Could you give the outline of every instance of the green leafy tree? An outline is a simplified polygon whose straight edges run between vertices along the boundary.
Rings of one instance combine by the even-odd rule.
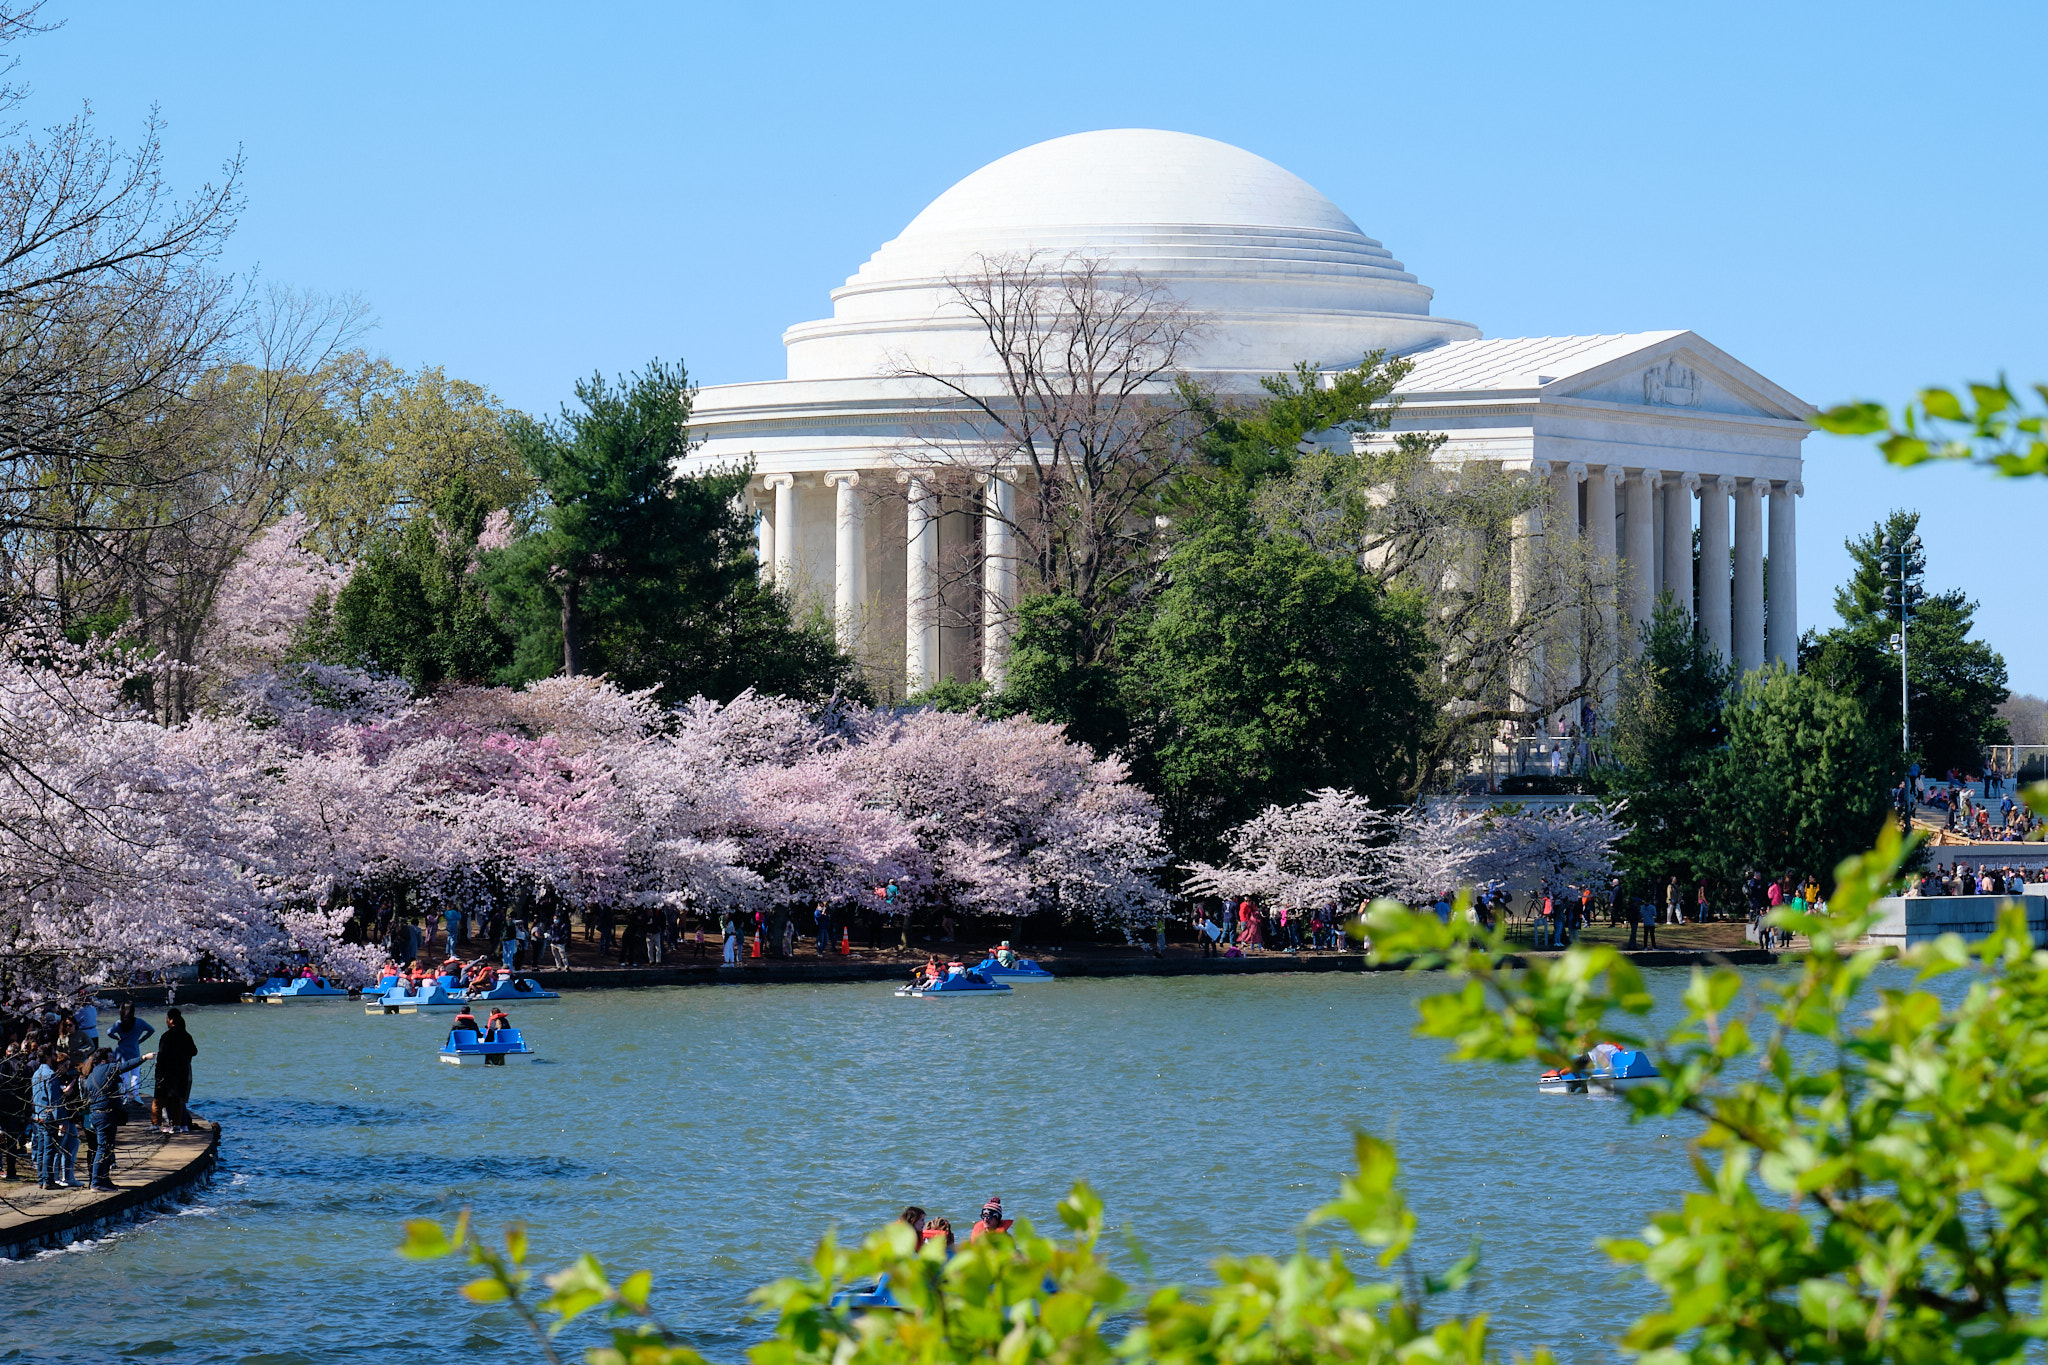
[[[1614,730],[1615,793],[1626,798],[1623,816],[1628,831],[1618,846],[1621,864],[1635,877],[1661,883],[1673,875],[1690,879],[1708,862],[1708,848],[1717,835],[1703,823],[1704,789],[1715,753],[1727,739],[1722,715],[1732,681],[1730,668],[1694,628],[1692,619],[1666,592],[1643,632],[1641,650],[1624,670]]]
[[[509,660],[513,638],[493,610],[479,573],[478,539],[490,511],[459,477],[443,493],[435,508],[375,542],[335,599],[324,621],[317,611],[310,625],[304,652],[404,677],[423,696],[447,680],[483,684]]]
[[[606,673],[624,687],[660,686],[666,698],[679,700],[698,693],[724,700],[750,687],[809,699],[839,692],[865,696],[854,666],[819,629],[795,621],[784,598],[760,582],[750,522],[737,505],[751,471],[741,468],[679,478],[674,469],[687,452],[691,389],[683,368],[657,362],[613,385],[596,376],[575,388],[581,409],[566,408],[555,422],[514,421],[511,435],[546,498],[534,533],[488,558],[492,594],[519,628],[513,659],[501,676],[512,683],[555,674]]]
[[[1423,632],[1412,605],[1382,589],[1352,563],[1328,559],[1297,541],[1257,536],[1245,523],[1216,522],[1172,551],[1164,563],[1164,585],[1144,620],[1127,623],[1118,642],[1132,727],[1134,767],[1161,800],[1176,847],[1185,856],[1200,856],[1229,828],[1270,803],[1295,801],[1322,787],[1348,788],[1381,803],[1397,801],[1412,783],[1419,736],[1429,721],[1420,678],[1426,654]]]
[[[1703,866],[1718,872],[1725,885],[1737,883],[1746,872],[1812,874],[1824,882],[1838,862],[1869,845],[1886,815],[1888,787],[1898,773],[1897,754],[1854,697],[1835,692],[1814,677],[1791,673],[1780,665],[1747,676],[1721,713],[1726,742],[1711,753],[1698,792],[1701,802],[1698,820],[1704,831]]]
[[[1625,1093],[1639,1120],[1688,1116],[1700,1125],[1693,1162],[1700,1188],[1677,1208],[1657,1212],[1638,1236],[1604,1242],[1608,1255],[1646,1280],[1666,1301],[1634,1322],[1619,1343],[1629,1356],[1659,1363],[2013,1361],[2031,1359],[2048,1324],[2039,1310],[2048,1264],[2042,1212],[2048,1201],[2048,1056],[2038,1023],[2048,1009],[2048,954],[2037,950],[2019,907],[2006,908],[1994,933],[1973,947],[1951,933],[1903,955],[1907,973],[1885,970],[1897,950],[1859,945],[1913,849],[1888,825],[1875,850],[1841,862],[1825,916],[1774,912],[1773,923],[1812,940],[1796,975],[1784,982],[1695,968],[1678,1027],[1661,1033],[1643,1027],[1653,1003],[1638,971],[1616,948],[1576,946],[1558,958],[1511,962],[1503,941],[1387,902],[1373,907],[1368,926],[1378,954],[1450,969],[1455,988],[1423,1001],[1421,1033],[1453,1041],[1455,1058],[1581,1068],[1596,1041],[1649,1050],[1663,1080]],[[1942,976],[1964,978],[1942,994],[1927,987]]]
[[[1865,401],[1839,405],[1814,416],[1818,428],[1842,435],[1875,435],[1888,462],[1905,468],[1932,460],[1971,461],[2010,478],[2048,474],[2048,383],[2031,386],[2042,407],[2031,410],[2003,376],[1994,383],[1969,383],[1967,401],[1953,390],[1937,387],[1925,388],[1895,416],[1881,403]]]
[[[1108,1365],[1118,1361],[1184,1365],[1341,1361],[1362,1365],[1488,1360],[1486,1319],[1431,1312],[1438,1302],[1468,1284],[1477,1251],[1438,1273],[1417,1272],[1410,1248],[1417,1222],[1397,1189],[1398,1162],[1388,1145],[1363,1135],[1355,1141],[1356,1172],[1341,1182],[1337,1198],[1311,1214],[1305,1229],[1333,1224],[1347,1230],[1368,1267],[1408,1271],[1398,1278],[1361,1273],[1341,1245],[1317,1255],[1302,1246],[1284,1258],[1258,1254],[1217,1260],[1215,1285],[1199,1289],[1163,1285],[1139,1299],[1100,1251],[1105,1207],[1083,1183],[1057,1206],[1067,1237],[1042,1236],[1027,1220],[946,1251],[898,1222],[847,1248],[828,1235],[819,1245],[807,1273],[765,1286],[752,1299],[774,1321],[772,1336],[747,1351],[752,1365],[967,1365],[972,1362]],[[543,1358],[559,1365],[558,1335],[582,1316],[596,1313],[612,1324],[606,1343],[585,1351],[589,1365],[703,1365],[653,1311],[646,1271],[613,1285],[600,1263],[587,1255],[544,1280],[548,1294],[534,1299],[524,1228],[509,1228],[503,1253],[474,1239],[465,1212],[449,1231],[426,1219],[408,1223],[401,1254],[420,1260],[461,1256],[483,1272],[460,1290],[472,1303],[509,1312],[529,1329]],[[897,1308],[878,1312],[849,1307],[834,1298],[885,1279]],[[1549,1353],[1538,1351],[1531,1365],[1548,1365]]]
[[[309,471],[293,502],[315,522],[315,542],[336,560],[358,558],[434,509],[459,481],[488,510],[507,509],[523,520],[531,516],[535,482],[511,436],[521,417],[480,384],[449,377],[441,367],[429,366],[409,374],[388,363],[352,356],[348,381],[328,409],[330,429],[319,466]]]
[[[1919,513],[1897,510],[1865,536],[1845,542],[1854,565],[1850,579],[1836,594],[1836,609],[1844,624],[1826,633],[1809,631],[1801,644],[1801,671],[1860,701],[1874,723],[1900,734],[1900,678],[1895,644],[1901,613],[1900,547],[1904,547],[1904,589],[1912,752],[1928,772],[1978,771],[1985,745],[2007,742],[2007,731],[1997,709],[2008,693],[2004,659],[1984,641],[1972,639],[1975,605],[1958,590],[1930,594],[1925,585],[1925,560],[1921,547],[1912,543]]]
[[[1126,707],[1121,669],[1114,661],[1095,656],[1084,610],[1069,596],[1046,594],[1026,599],[1017,610],[999,710],[1026,712],[1036,720],[1064,725],[1071,738],[1089,744],[1098,754],[1127,750],[1130,740],[1130,723]]]
[[[1200,419],[1201,449],[1209,478],[1194,477],[1180,500],[1218,482],[1227,488],[1250,490],[1266,480],[1291,474],[1306,442],[1333,433],[1375,432],[1387,429],[1395,409],[1394,390],[1413,368],[1413,362],[1377,351],[1368,353],[1357,366],[1326,375],[1310,362],[1299,362],[1292,373],[1263,377],[1264,399],[1249,403],[1224,399],[1186,378],[1180,381],[1182,401]]]

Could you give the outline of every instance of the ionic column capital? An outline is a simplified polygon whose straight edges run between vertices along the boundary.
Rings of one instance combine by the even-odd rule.
[[[1551,476],[1554,467],[1552,461],[1541,459],[1531,460],[1528,470],[1531,477],[1538,480],[1546,480]]]
[[[1629,472],[1624,467],[1609,465],[1603,468],[1602,477],[1615,487],[1618,488],[1625,483]]]
[[[1675,487],[1681,487],[1689,493],[1697,494],[1702,487],[1702,479],[1699,473],[1687,471],[1670,476]]]
[[[1731,476],[1712,474],[1691,476],[1695,481],[1695,486],[1700,489],[1703,497],[1709,493],[1727,496],[1739,491],[1741,481]]]
[[[829,485],[836,485],[842,483],[849,487],[858,486],[861,476],[857,471],[833,471],[822,475],[822,481]]]
[[[794,488],[796,480],[794,475],[789,473],[773,473],[762,476],[763,487],[772,490],[780,488]]]
[[[1566,466],[1565,471],[1567,482],[1574,485],[1588,481],[1588,466],[1582,462],[1571,462]]]
[[[1784,491],[1794,497],[1803,497],[1805,489],[1802,481],[1792,480],[1784,483]]]

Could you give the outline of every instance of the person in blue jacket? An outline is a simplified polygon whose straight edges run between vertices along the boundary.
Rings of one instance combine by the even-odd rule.
[[[64,1065],[57,1048],[45,1046],[40,1053],[39,1064],[31,1078],[31,1129],[32,1151],[39,1189],[52,1189],[66,1187],[58,1178],[58,1150],[59,1108],[62,1098],[62,1083],[60,1073]]]
[[[125,1062],[136,1060],[142,1056],[141,1045],[155,1033],[153,1026],[138,1018],[133,1001],[124,1001],[120,1003],[118,1021],[109,1032],[116,1059]],[[140,1105],[139,1072],[132,1069],[122,1074],[122,1094],[127,1102]]]

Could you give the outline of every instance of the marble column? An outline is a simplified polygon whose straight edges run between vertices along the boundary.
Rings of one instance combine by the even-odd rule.
[[[766,506],[749,500],[749,505],[755,516],[758,573],[762,582],[773,584],[775,568],[775,530],[773,516],[773,501],[772,496]]]
[[[800,512],[800,502],[794,476],[789,474],[771,474],[763,481],[774,493],[774,582],[786,593],[793,593],[795,589],[795,569],[799,536],[798,519]]]
[[[865,598],[865,544],[864,509],[858,487],[860,476],[857,472],[834,472],[826,475],[826,481],[836,486],[834,601],[835,633],[840,648],[851,652],[860,644],[861,614]]]
[[[1657,476],[1655,471],[1640,468],[1629,475],[1625,488],[1625,556],[1627,571],[1629,625],[1625,651],[1631,658],[1639,651],[1641,643],[1640,628],[1651,619],[1655,608],[1656,584],[1654,505]]]
[[[1693,577],[1691,492],[1699,487],[1699,475],[1691,473],[1666,474],[1663,480],[1665,494],[1663,562],[1659,591],[1670,593],[1678,608],[1690,617],[1693,610]]]
[[[906,690],[912,694],[938,682],[939,652],[938,599],[939,518],[935,501],[920,476],[907,477]]]
[[[1796,671],[1798,663],[1797,564],[1795,498],[1803,494],[1803,484],[1797,481],[1771,484],[1769,508],[1767,654],[1771,662],[1783,663],[1787,669]]]
[[[1624,476],[1621,468],[1609,466],[1592,475],[1587,484],[1586,505],[1586,537],[1595,576],[1594,604],[1598,619],[1587,634],[1595,643],[1595,655],[1586,660],[1589,676],[1598,677],[1602,713],[1610,712],[1617,683],[1615,643],[1623,628],[1618,620],[1617,587],[1619,574],[1615,528],[1617,485]]]
[[[1765,664],[1763,484],[1756,479],[1745,479],[1736,486],[1734,512],[1732,626],[1733,659],[1740,673],[1756,670]]]
[[[1735,480],[1708,474],[1700,483],[1698,599],[1701,632],[1708,645],[1724,659],[1732,659],[1729,563],[1729,496]]]
[[[1008,615],[1014,604],[1015,566],[1011,529],[1014,518],[1014,488],[1004,474],[990,474],[985,482],[983,524],[983,640],[982,678],[995,688],[1002,687],[1011,623]]]
[[[1546,553],[1555,552],[1559,568],[1564,572],[1558,581],[1576,581],[1581,558],[1575,550],[1580,538],[1579,487],[1587,479],[1587,466],[1573,461],[1556,473],[1553,488],[1554,505],[1547,521],[1549,532]],[[1582,680],[1583,631],[1575,594],[1561,603],[1547,661],[1547,691],[1554,694],[1577,686]]]
[[[1509,663],[1510,706],[1529,708],[1539,703],[1537,681],[1541,674],[1543,652],[1540,636],[1528,627],[1527,619],[1534,594],[1534,584],[1544,533],[1544,503],[1552,500],[1547,498],[1519,514],[1512,523],[1510,546],[1510,586],[1511,628],[1520,647]],[[1531,478],[1547,485],[1550,469],[1548,462],[1533,462],[1530,472]]]

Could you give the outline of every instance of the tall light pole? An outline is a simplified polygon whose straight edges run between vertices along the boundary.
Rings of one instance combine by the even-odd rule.
[[[1922,544],[1917,533],[1909,535],[1904,542],[1896,545],[1887,532],[1883,547],[1886,563],[1886,579],[1891,577],[1891,562],[1896,556],[1898,580],[1898,608],[1899,630],[1897,636],[1901,675],[1902,729],[1902,753],[1910,754],[1909,690],[1907,664],[1908,578],[1907,569],[1910,553]]]

